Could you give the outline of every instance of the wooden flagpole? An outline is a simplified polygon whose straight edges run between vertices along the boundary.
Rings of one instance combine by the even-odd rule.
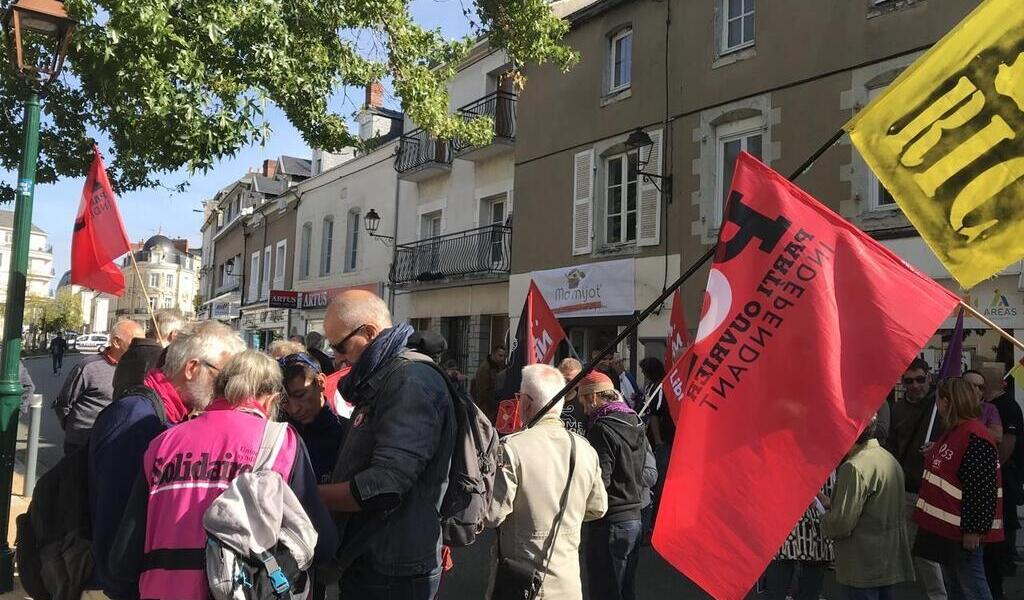
[[[159,326],[155,318],[153,307],[150,302],[150,298],[136,261],[135,255],[135,251],[130,249],[129,253],[135,274],[136,274],[146,300],[145,304],[158,339],[162,339],[163,337],[159,329]]]

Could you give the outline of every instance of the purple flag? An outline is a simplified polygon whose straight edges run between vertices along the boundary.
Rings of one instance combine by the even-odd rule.
[[[961,307],[959,311],[955,327],[946,353],[942,361],[938,374],[939,380],[951,377],[956,377],[962,375],[962,352],[964,309]]]

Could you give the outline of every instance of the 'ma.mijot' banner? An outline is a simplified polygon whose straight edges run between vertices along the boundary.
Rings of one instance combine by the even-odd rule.
[[[963,287],[968,289],[1024,256],[1024,153],[1024,4],[1019,0],[987,0],[951,31],[845,126],[860,153],[943,264]]]
[[[729,202],[707,288],[708,304],[692,346],[671,369],[664,383],[666,401],[679,403],[676,436],[653,541],[661,555],[717,599],[738,600],[746,595],[827,478],[884,400],[894,382],[959,300],[955,295],[905,264],[902,260],[752,156],[743,152],[737,163]]]

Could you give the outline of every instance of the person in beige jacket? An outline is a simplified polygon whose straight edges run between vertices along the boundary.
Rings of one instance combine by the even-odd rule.
[[[548,411],[534,427],[510,435],[502,439],[499,449],[499,469],[496,475],[493,499],[485,525],[499,528],[498,535],[501,556],[529,562],[540,569],[544,561],[543,550],[553,528],[560,508],[559,502],[568,479],[571,436],[575,437],[576,461],[563,518],[551,550],[551,560],[544,571],[544,579],[539,598],[563,600],[582,600],[582,587],[580,569],[580,537],[583,522],[601,518],[607,510],[607,498],[597,454],[585,438],[567,431],[559,418],[564,404],[560,401]],[[564,380],[559,371],[548,365],[531,365],[524,368],[518,401],[523,423],[528,422],[563,388]],[[493,560],[487,597],[491,598],[497,559]]]

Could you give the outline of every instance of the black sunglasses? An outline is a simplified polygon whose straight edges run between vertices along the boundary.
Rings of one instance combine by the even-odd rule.
[[[927,380],[927,376],[919,376],[917,377],[904,377],[902,380],[903,383],[907,385],[915,383],[920,384],[924,384]]]
[[[338,342],[330,345],[330,346],[335,353],[339,355],[345,355],[346,353],[343,349],[345,343],[360,332],[367,324],[362,324],[354,329],[346,336]]]

